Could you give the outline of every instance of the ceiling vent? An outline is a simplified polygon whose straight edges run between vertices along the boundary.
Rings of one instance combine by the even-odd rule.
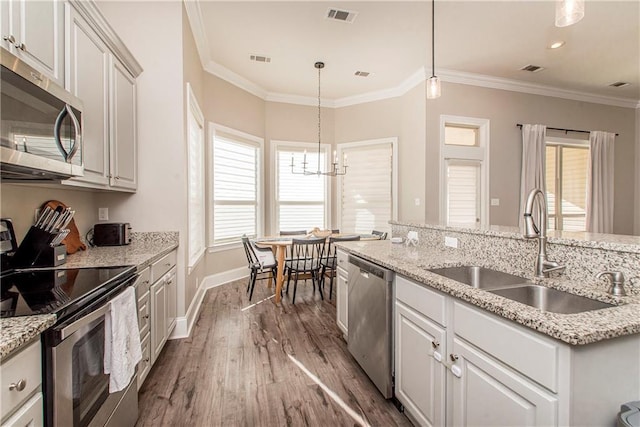
[[[630,83],[626,82],[619,82],[621,81],[610,84],[609,86],[617,88],[625,87],[630,85]]]
[[[256,55],[252,54],[251,56],[250,54],[250,60],[253,61],[266,63],[270,63],[271,62],[271,58],[264,55]]]
[[[357,71],[353,74],[356,76],[363,77],[367,77],[371,75],[371,73],[370,72],[362,71]]]
[[[325,17],[330,20],[335,20],[348,23],[353,23],[358,13],[358,12],[329,8]]]
[[[544,70],[544,67],[539,66],[535,65],[526,65],[519,70],[521,70],[536,73],[534,72],[538,72]]]

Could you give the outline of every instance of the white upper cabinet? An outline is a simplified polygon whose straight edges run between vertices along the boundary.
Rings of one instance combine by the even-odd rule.
[[[1,46],[9,51],[62,86],[64,85],[64,1],[52,0],[4,0],[0,2]]]
[[[111,167],[112,171],[110,185],[115,188],[136,190],[137,184],[136,103],[136,81],[131,75],[116,59],[112,61],[112,72],[111,99],[110,106],[112,110],[111,117]]]

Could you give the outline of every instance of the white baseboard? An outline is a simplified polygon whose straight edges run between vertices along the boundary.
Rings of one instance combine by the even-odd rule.
[[[238,268],[215,274],[203,278],[202,284],[202,288],[206,290],[215,287],[228,283],[232,281],[244,278],[249,276],[247,266]]]
[[[205,294],[208,289],[228,283],[248,276],[246,267],[242,267],[235,269],[204,277],[198,290],[187,311],[186,316],[176,318],[175,328],[168,339],[180,339],[189,337],[196,320],[200,311]]]

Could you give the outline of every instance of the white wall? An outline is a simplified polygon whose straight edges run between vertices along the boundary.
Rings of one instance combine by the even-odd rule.
[[[138,191],[134,194],[98,194],[98,199],[100,207],[109,207],[110,221],[127,221],[131,223],[134,231],[178,231],[180,235],[180,245],[178,251],[178,316],[184,316],[188,302],[185,298],[187,211],[186,145],[184,141],[184,122],[182,43],[182,3],[177,1],[165,2],[117,2],[105,1],[96,3],[106,18],[141,65],[144,70],[137,80],[138,112]]]
[[[640,236],[640,105],[636,109],[636,117],[635,121],[636,131],[636,143],[635,148],[636,152],[635,171],[635,211],[634,215],[635,219],[635,234]]]

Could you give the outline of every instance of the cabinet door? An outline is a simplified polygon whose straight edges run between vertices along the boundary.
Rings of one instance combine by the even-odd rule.
[[[348,296],[348,274],[342,269],[338,267],[336,275],[336,307],[337,311],[336,316],[337,325],[346,337],[348,334]]]
[[[137,186],[137,141],[136,118],[136,87],[135,80],[118,60],[112,57],[111,77],[112,81],[110,102],[111,106],[111,182],[111,186],[118,189],[135,190]]]
[[[2,427],[41,427],[44,425],[43,414],[43,394],[40,391],[33,396],[7,420],[2,425]]]
[[[167,338],[169,337],[174,328],[176,324],[176,318],[177,308],[176,304],[177,296],[177,287],[176,272],[175,267],[170,274],[166,281],[166,286],[167,322]]]
[[[433,322],[402,303],[396,301],[395,308],[395,388],[396,396],[410,414],[422,426],[444,426],[445,408],[445,385],[446,367],[438,360],[445,352],[445,330]]]
[[[166,334],[167,330],[166,319],[166,289],[165,282],[162,278],[151,286],[151,356],[152,364],[155,362],[161,351],[166,341]]]
[[[97,35],[72,7],[67,4],[67,27],[66,36],[68,48],[67,63],[67,89],[83,101],[83,148],[82,157],[84,165],[84,177],[74,179],[73,181],[87,182],[107,187],[109,183],[109,116],[108,105],[109,83],[109,52],[106,46]]]
[[[64,85],[64,6],[62,1],[54,0],[4,0],[2,4],[2,46],[62,86]],[[13,43],[3,39],[12,37]]]
[[[555,396],[545,391],[524,377],[504,367],[489,356],[468,344],[458,337],[454,337],[452,353],[457,359],[452,368],[457,367],[453,380],[453,397],[451,402],[453,417],[452,424],[458,426],[546,426],[557,425],[557,400]]]

